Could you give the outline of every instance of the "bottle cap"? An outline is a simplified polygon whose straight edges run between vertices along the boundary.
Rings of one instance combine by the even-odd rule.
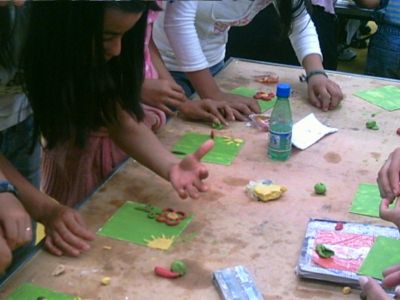
[[[279,99],[279,97],[283,97],[285,98],[289,97],[291,92],[291,88],[290,84],[286,83],[279,83],[277,86],[276,95]]]

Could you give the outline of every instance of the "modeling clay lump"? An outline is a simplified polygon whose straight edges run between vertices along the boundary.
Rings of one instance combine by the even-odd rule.
[[[321,244],[317,244],[316,249],[315,249],[319,257],[324,258],[329,258],[335,255],[335,252],[332,250],[326,247],[325,245]]]
[[[172,272],[180,274],[182,276],[184,276],[186,274],[187,270],[186,264],[182,261],[180,260],[176,260],[172,262],[170,269]]]
[[[316,194],[321,195],[325,195],[327,190],[327,189],[324,183],[318,183],[314,185],[314,190]]]
[[[272,100],[275,96],[276,95],[272,92],[268,92],[258,91],[253,97],[254,99],[258,99],[268,101]]]
[[[281,197],[283,193],[287,191],[287,189],[285,186],[274,184],[267,185],[261,184],[255,185],[254,192],[258,199],[260,201],[267,202],[265,201],[275,200]]]
[[[366,128],[373,130],[378,130],[379,128],[379,126],[378,126],[376,121],[374,120],[368,120],[366,123]]]
[[[211,126],[211,127],[215,129],[220,130],[224,129],[225,127],[223,124],[215,122],[213,122]]]

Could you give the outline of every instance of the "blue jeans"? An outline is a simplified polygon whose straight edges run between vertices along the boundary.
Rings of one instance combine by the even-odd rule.
[[[175,71],[171,71],[170,73],[177,83],[178,84],[183,88],[185,93],[188,98],[193,95],[195,91],[192,85],[184,72]],[[224,61],[222,61],[209,68],[210,72],[211,72],[212,76],[214,76],[223,69],[224,65]]]
[[[33,184],[36,188],[40,188],[40,146],[38,142],[33,143],[33,118],[32,116],[14,126],[0,132],[0,151],[21,174]],[[13,251],[13,260],[11,264],[4,275],[0,276],[0,285],[29,258],[33,251],[35,246],[36,232],[36,224],[33,220],[32,225],[33,240],[30,243]]]
[[[400,27],[394,26],[387,24],[379,24],[377,32],[374,36],[371,37],[369,45],[367,60],[366,74],[375,76],[392,78],[396,79],[400,79]]]

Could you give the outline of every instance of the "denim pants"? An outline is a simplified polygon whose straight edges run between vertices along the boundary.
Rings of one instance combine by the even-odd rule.
[[[378,29],[375,35],[371,37],[368,52],[367,59],[366,74],[375,76],[400,79],[400,27],[388,24],[379,24]]]
[[[184,72],[175,71],[171,71],[170,73],[177,83],[178,84],[183,88],[185,93],[188,98],[190,98],[195,91],[192,85]],[[213,77],[214,76],[219,73],[218,72],[222,70],[224,66],[224,60],[209,68],[209,69],[211,73]]]
[[[33,117],[31,116],[14,126],[0,132],[0,151],[21,174],[32,184],[38,189],[40,186],[40,146],[38,142],[33,143]],[[13,251],[13,260],[11,265],[9,266],[4,275],[0,276],[0,285],[16,270],[28,259],[33,252],[35,246],[36,230],[36,223],[32,221],[32,228],[33,238],[30,243]]]

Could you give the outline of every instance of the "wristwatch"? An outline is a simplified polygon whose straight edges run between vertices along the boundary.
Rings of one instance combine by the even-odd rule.
[[[9,182],[10,181],[2,180],[4,181],[0,181],[0,193],[3,193],[8,192],[14,194],[16,197],[17,195],[17,191],[14,185]]]

